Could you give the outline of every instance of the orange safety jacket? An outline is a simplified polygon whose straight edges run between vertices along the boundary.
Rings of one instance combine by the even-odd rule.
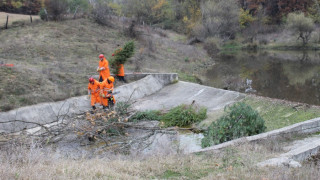
[[[107,79],[105,80],[101,83],[100,90],[101,88],[101,93],[105,94],[106,95],[109,93],[107,92],[111,90],[112,92],[114,87],[113,83],[111,83],[109,84]]]
[[[117,76],[125,76],[124,67],[124,66],[125,65],[122,64],[118,65],[118,72]]]
[[[103,76],[102,77],[103,80],[107,79],[110,75],[110,72],[108,62],[106,58],[105,58],[101,61],[100,59],[99,62],[99,68],[103,68],[102,67],[106,69],[100,71],[99,76],[99,77]]]
[[[91,91],[91,95],[95,96],[99,94],[100,90],[100,82],[99,82],[96,80],[94,80],[94,84],[89,83],[88,86],[88,91],[89,89]]]

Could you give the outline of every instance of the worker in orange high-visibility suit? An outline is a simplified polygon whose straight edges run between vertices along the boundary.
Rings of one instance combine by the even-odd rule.
[[[116,102],[116,101],[113,95],[110,94],[113,92],[114,84],[113,86],[114,78],[115,77],[109,76],[107,79],[102,82],[100,87],[101,89],[101,90],[100,94],[103,107],[105,109],[109,107],[108,101],[111,100],[112,100],[113,104],[117,103]]]
[[[99,57],[100,61],[99,62],[99,67],[97,68],[97,72],[99,72],[99,82],[101,82],[108,78],[110,75],[109,64],[107,60],[102,53],[101,55],[100,53]]]
[[[100,88],[100,84],[101,86],[100,82],[99,82],[91,77],[89,78],[88,91],[88,97],[89,99],[91,95],[91,105],[94,111],[96,109],[95,104],[97,103],[101,103],[100,96],[99,97]]]
[[[116,75],[119,80],[119,81],[123,81],[123,82],[127,83],[126,79],[124,78],[125,74],[124,69],[124,64],[121,64],[117,65],[117,73]],[[121,47],[120,49],[116,50],[115,53],[112,54],[112,56],[114,56],[123,50],[122,49]]]

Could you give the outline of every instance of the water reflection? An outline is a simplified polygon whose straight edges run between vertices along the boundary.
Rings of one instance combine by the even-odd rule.
[[[254,53],[247,52],[235,53],[225,53],[215,57],[216,65],[211,69],[207,71],[204,84],[219,88],[227,89],[242,92],[253,93],[258,95],[306,103],[311,104],[320,105],[320,52],[312,51],[314,52],[280,51],[265,51]]]

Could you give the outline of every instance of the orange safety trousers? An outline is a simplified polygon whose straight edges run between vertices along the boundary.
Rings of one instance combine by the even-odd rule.
[[[92,94],[91,97],[91,106],[93,106],[97,103],[101,103],[100,97],[99,94]]]
[[[94,80],[94,84],[89,83],[88,86],[88,90],[92,91],[91,92],[91,106],[93,106],[97,103],[101,103],[101,101],[99,95],[100,87],[100,83],[96,80]]]
[[[111,91],[109,90],[113,91],[113,83],[109,84],[107,80],[106,80],[102,82],[101,85],[101,89],[102,93],[106,96],[105,97],[101,97],[101,101],[103,105],[104,106],[108,106],[108,99],[111,98],[113,99],[113,102],[115,105],[116,101],[114,96],[109,94],[108,91]]]
[[[113,102],[115,105],[116,101],[113,95],[112,96],[108,95],[106,95],[108,96],[104,98],[102,96],[101,99],[103,106],[108,106],[108,99],[111,98],[113,99]]]

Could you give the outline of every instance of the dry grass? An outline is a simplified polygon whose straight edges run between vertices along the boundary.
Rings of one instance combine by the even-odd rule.
[[[20,21],[18,22],[23,22],[30,23],[30,17],[29,15],[15,14],[8,13],[2,12],[0,12],[0,28],[4,27],[7,20],[7,15],[9,15],[9,20],[8,24],[9,28],[12,24],[12,23],[16,22]],[[38,16],[33,15],[32,18],[34,20],[38,20],[41,18]]]
[[[82,158],[78,159],[73,159],[61,156],[50,148],[39,147],[34,142],[29,148],[16,144],[5,148],[2,147],[0,152],[0,167],[1,179],[250,179],[262,179],[266,180],[277,179],[317,179],[320,174],[319,170],[316,166],[309,164],[304,164],[302,168],[294,169],[284,167],[280,168],[273,168],[269,167],[263,168],[258,168],[255,164],[267,158],[275,156],[277,153],[270,152],[266,146],[257,144],[244,144],[240,146],[221,151],[198,154],[182,155],[175,155],[143,157],[139,156],[137,157],[117,155],[110,155],[103,157],[87,159]]]

